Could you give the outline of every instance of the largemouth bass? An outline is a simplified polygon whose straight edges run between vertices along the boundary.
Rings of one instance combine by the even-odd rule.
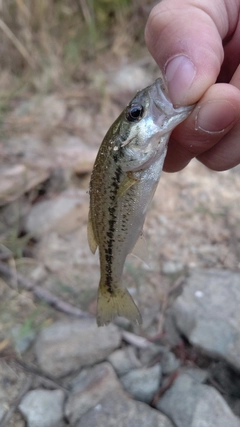
[[[125,317],[131,321],[141,323],[141,315],[131,296],[121,280],[124,265],[127,255],[132,252],[141,256],[142,249],[142,231],[147,209],[152,199],[159,181],[167,149],[168,140],[172,130],[189,115],[193,107],[174,108],[168,97],[163,80],[159,78],[150,86],[140,91],[136,95],[112,125],[104,138],[99,150],[92,172],[90,184],[90,206],[88,228],[88,237],[90,249],[94,254],[98,246],[99,250],[101,277],[98,290],[97,323],[100,326],[108,324],[117,315]]]

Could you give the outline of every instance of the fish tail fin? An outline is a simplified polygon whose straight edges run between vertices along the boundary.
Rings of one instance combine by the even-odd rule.
[[[100,282],[98,293],[97,316],[97,322],[98,326],[108,325],[116,316],[121,316],[126,318],[135,323],[141,324],[142,320],[140,312],[134,301],[130,294],[126,288],[114,287],[111,292],[106,288],[105,283],[104,284]]]

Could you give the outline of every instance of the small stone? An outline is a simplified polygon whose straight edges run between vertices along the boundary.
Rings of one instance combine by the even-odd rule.
[[[116,317],[115,321],[114,322],[119,328],[127,331],[132,331],[132,324],[130,320],[122,317]]]
[[[40,389],[36,389],[28,392],[19,405],[19,409],[26,418],[28,423],[28,427],[60,427],[63,423],[63,410],[64,392],[61,390],[54,390],[52,391]]]
[[[14,343],[14,345],[17,351],[21,354],[25,352],[33,342],[35,337],[35,333],[32,329],[23,334],[22,327],[17,325],[11,330],[10,335]]]
[[[162,269],[162,273],[166,275],[172,275],[177,274],[183,271],[184,269],[184,267],[183,263],[179,262],[167,261],[163,263]]]
[[[168,352],[163,353],[163,355],[161,359],[161,364],[162,372],[165,376],[166,375],[170,374],[179,368],[180,364],[180,360],[175,357],[174,353],[170,352],[166,351]]]
[[[16,136],[11,137],[7,140],[7,144],[4,147],[4,152],[5,156],[20,158],[25,160],[29,160],[34,158],[39,160],[44,158],[43,156],[47,154],[46,158],[49,158],[48,145],[41,138],[36,135],[36,132],[32,133],[21,133]]]
[[[76,427],[104,427],[108,426],[127,427],[144,427],[148,426],[155,427],[173,427],[173,425],[167,417],[154,409],[151,408],[147,405],[141,402],[137,402],[127,397],[125,393],[117,391],[110,393],[103,399],[91,410],[85,413],[81,418]]]
[[[211,356],[216,356],[222,358],[238,370],[240,369],[240,312],[239,308],[240,302],[240,274],[225,270],[220,270],[208,269],[206,270],[194,270],[188,279],[182,294],[177,298],[172,307],[171,312],[178,328],[188,339],[192,345],[198,346],[204,351]]]
[[[39,365],[44,372],[58,377],[66,375],[83,367],[91,365],[104,360],[120,345],[121,340],[121,336],[117,327],[112,324],[102,328],[97,327],[95,319],[83,320],[61,321],[57,322],[46,328],[41,331],[38,337],[35,348],[37,358]]]
[[[161,367],[158,363],[154,366],[149,368],[141,368],[132,370],[128,373],[120,377],[120,380],[125,390],[130,394],[137,400],[144,401],[142,402],[150,403],[158,389],[160,385],[161,377]]]
[[[54,127],[56,126],[63,120],[66,113],[66,103],[55,95],[53,94],[54,95],[49,95],[45,97],[39,105],[39,109],[41,116],[42,122],[44,123],[45,127]]]
[[[137,358],[134,349],[131,347],[125,347],[127,348],[117,350],[111,354],[108,358],[109,363],[110,362],[118,376],[124,375],[133,369],[140,368],[141,366],[141,362]]]
[[[171,388],[167,390],[161,399],[157,402],[157,408],[168,416],[177,427],[224,427],[228,426],[235,427],[240,427],[240,421],[233,413],[223,398],[217,390],[210,386],[201,384],[186,374],[181,374],[175,381]]]
[[[132,93],[135,92],[143,87],[145,87],[152,83],[151,79],[149,78],[149,74],[140,66],[136,64],[127,64],[119,68],[116,72],[112,72],[109,76],[109,79],[107,87],[107,91],[113,94],[117,94],[120,92],[128,92]]]
[[[31,271],[30,276],[30,280],[35,283],[43,282],[47,277],[48,275],[48,273],[46,269],[42,264],[39,264]]]
[[[166,348],[163,346],[152,343],[152,344],[145,348],[139,350],[139,357],[142,364],[142,365],[147,366],[152,363],[153,363],[156,358],[159,358],[159,361],[161,358],[163,353],[164,354],[166,352]]]
[[[188,375],[197,382],[202,383],[204,383],[209,379],[210,375],[208,371],[203,369],[197,368],[193,368],[187,367],[181,369],[181,372],[186,374]]]
[[[59,235],[63,235],[76,229],[82,224],[83,220],[87,220],[88,206],[88,196],[84,190],[76,190],[68,189],[53,199],[41,201],[35,204],[30,211],[26,219],[25,227],[26,231],[36,236],[41,236],[52,231],[56,231]]]
[[[73,389],[66,403],[65,410],[65,414],[71,425],[75,424],[81,417],[84,413],[98,404],[103,399],[105,395],[122,388],[111,365],[105,362],[88,369],[84,369],[75,380]]]

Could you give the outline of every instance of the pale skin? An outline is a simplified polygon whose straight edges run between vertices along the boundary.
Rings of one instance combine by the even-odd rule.
[[[220,171],[232,168],[240,163],[240,17],[240,0],[163,0],[152,10],[147,23],[145,33],[146,43],[150,52],[162,71],[167,81],[170,97],[175,106],[197,104],[190,116],[174,130],[169,143],[168,153],[165,161],[164,170],[170,172],[175,172],[184,168],[193,157],[197,157],[201,162],[211,169]]]

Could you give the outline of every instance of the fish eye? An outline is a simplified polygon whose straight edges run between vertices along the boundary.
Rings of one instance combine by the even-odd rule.
[[[142,118],[144,110],[142,105],[131,105],[128,110],[126,114],[126,117],[129,122],[133,122],[137,121]]]

